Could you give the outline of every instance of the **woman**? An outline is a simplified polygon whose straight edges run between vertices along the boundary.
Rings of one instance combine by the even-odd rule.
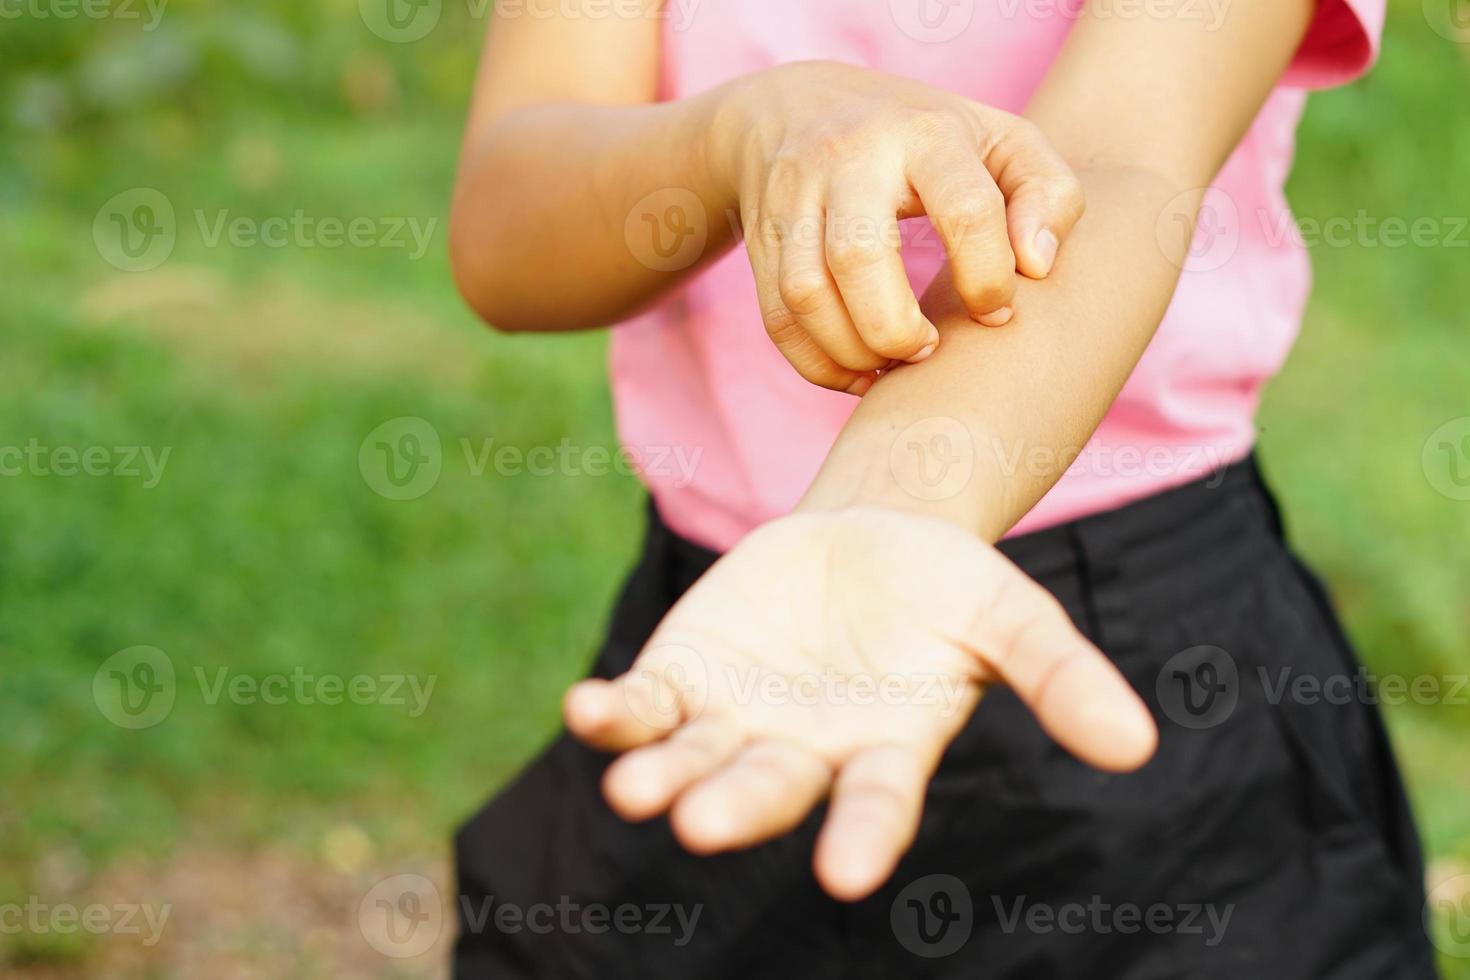
[[[647,469],[652,527],[591,678],[567,694],[565,735],[459,834],[460,976],[1432,977],[1423,925],[1419,845],[1374,707],[1296,704],[1271,682],[1282,670],[1326,678],[1356,666],[1320,588],[1291,555],[1251,457],[1254,407],[1297,332],[1310,280],[1303,253],[1275,229],[1304,93],[1364,72],[1376,53],[1384,0],[1271,0],[1050,3],[805,0],[608,5],[579,2],[504,6],[489,35],[453,204],[453,268],[467,300],[497,328],[547,331],[615,323],[611,369],[621,439],[645,458],[675,448],[700,461],[691,478]]]

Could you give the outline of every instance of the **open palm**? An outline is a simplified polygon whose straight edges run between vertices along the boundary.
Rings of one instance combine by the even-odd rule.
[[[670,611],[627,673],[613,681],[587,680],[569,690],[564,709],[569,730],[591,746],[626,753],[609,768],[603,790],[612,807],[628,820],[643,820],[668,811],[677,838],[691,852],[710,853],[749,846],[790,830],[829,794],[832,803],[815,850],[816,875],[829,894],[850,901],[866,896],[886,880],[916,834],[926,786],[944,750],[973,712],[987,683],[1009,683],[1054,739],[1088,763],[1110,770],[1135,769],[1152,755],[1157,735],[1147,709],[1110,662],[1075,629],[1059,603],[993,548],[946,521],[877,509],[794,515],[763,526],[713,566]]]

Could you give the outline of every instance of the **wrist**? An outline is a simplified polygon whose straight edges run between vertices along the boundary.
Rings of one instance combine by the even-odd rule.
[[[745,76],[720,85],[698,97],[695,112],[696,138],[706,160],[706,173],[717,193],[734,207],[739,205],[745,151],[756,125],[756,114],[751,107],[751,93],[757,84],[755,76]]]
[[[797,507],[797,512],[833,512],[859,507],[871,507],[941,519],[994,544],[1008,528],[1005,487],[979,449],[981,442],[959,419],[935,416],[904,425],[880,425],[867,430],[845,430]]]

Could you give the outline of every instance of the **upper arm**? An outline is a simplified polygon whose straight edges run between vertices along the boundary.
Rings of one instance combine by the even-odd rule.
[[[570,102],[612,105],[647,103],[656,100],[660,58],[661,0],[641,0],[643,16],[624,16],[625,3],[612,10],[597,0],[499,0],[488,27],[471,106],[468,133],[471,140],[510,110],[539,103]]]
[[[1197,188],[1210,184],[1290,65],[1312,21],[1318,0],[1229,0],[1222,4],[1203,4],[1196,0],[1153,0],[1144,16],[1118,17],[1106,0],[1090,0],[1025,114],[1043,130],[1074,167],[1105,166],[1147,167],[1178,187]]]

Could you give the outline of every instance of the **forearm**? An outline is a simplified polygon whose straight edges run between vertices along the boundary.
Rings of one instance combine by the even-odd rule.
[[[631,106],[560,104],[527,106],[508,113],[464,149],[451,215],[451,254],[455,276],[467,300],[492,326],[514,330],[557,330],[602,326],[626,317],[730,246],[736,237],[731,223],[720,218],[738,205],[712,176],[705,151],[706,133],[720,97],[718,91],[676,102]],[[697,199],[704,212],[689,213]]]
[[[978,329],[968,317],[943,274],[925,296],[925,306],[943,336],[936,354],[921,364],[901,366],[886,375],[866,395],[837,440],[800,508],[817,510],[869,505],[930,514],[958,523],[990,541],[997,540],[1047,492],[1090,438],[1141,356],[1168,307],[1189,241],[1180,233],[1162,241],[1157,230],[1166,208],[1183,212],[1187,222],[1163,221],[1164,228],[1192,227],[1198,200],[1179,201],[1180,187],[1156,173],[1140,169],[1106,168],[1080,171],[1089,204],[1049,279],[1019,284],[1015,321],[1001,330]]]

